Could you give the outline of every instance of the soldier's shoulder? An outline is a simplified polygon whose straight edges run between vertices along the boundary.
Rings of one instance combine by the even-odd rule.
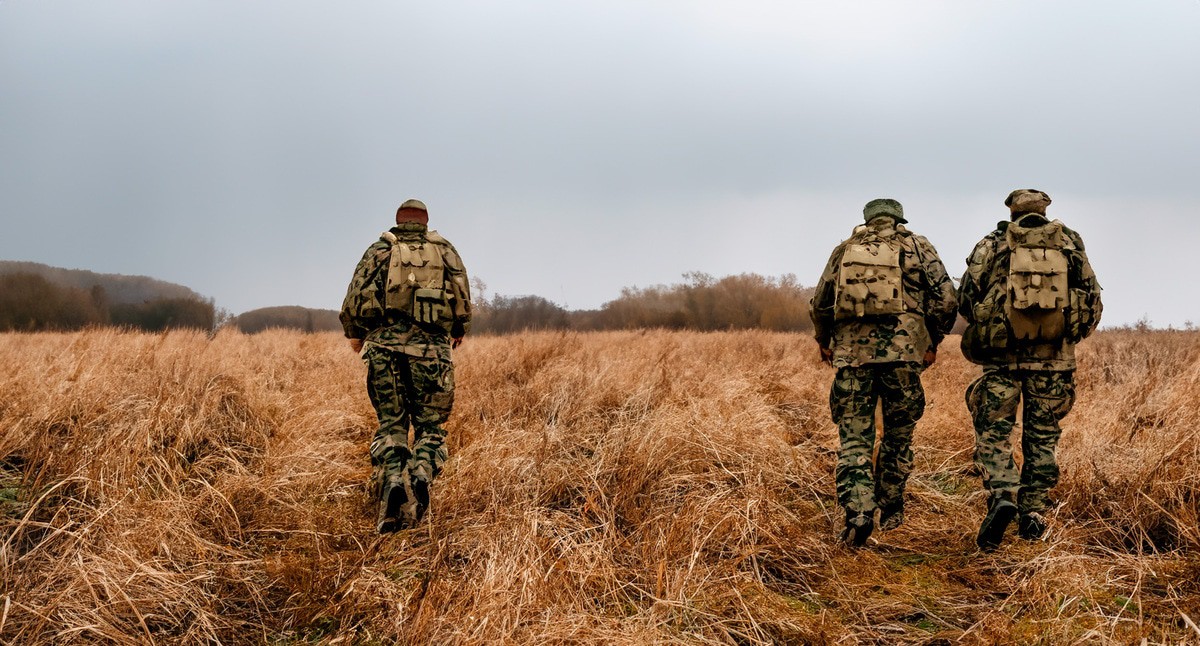
[[[383,251],[389,251],[393,243],[382,236],[371,243],[367,248],[365,252],[366,255],[375,255]]]
[[[992,247],[1007,240],[1007,222],[1000,222],[993,230],[988,233],[977,243],[977,247],[985,246],[986,247]]]
[[[1061,227],[1064,234],[1071,242],[1078,251],[1085,251],[1085,246],[1081,235],[1076,231],[1060,221],[1056,220]]]
[[[990,232],[977,242],[967,260],[971,264],[978,264],[986,261],[993,253],[997,246],[1004,238],[1004,232],[999,229]]]
[[[453,244],[447,239],[436,231],[431,230],[426,233],[426,240],[431,243],[435,244],[439,247],[447,265],[454,269],[463,270],[463,262],[459,253]]]
[[[851,237],[841,241],[836,245],[835,245],[830,254],[830,260],[836,262],[844,253],[846,248],[851,244],[855,242],[856,238],[853,234]]]
[[[910,230],[905,229],[908,238],[911,239],[914,244],[920,246],[924,250],[926,249],[933,250],[934,248],[933,244],[924,236]]]
[[[453,244],[436,230],[429,230],[426,234],[426,240],[432,243],[448,247],[452,249],[455,248]]]

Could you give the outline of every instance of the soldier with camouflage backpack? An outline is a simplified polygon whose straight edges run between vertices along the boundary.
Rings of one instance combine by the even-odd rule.
[[[1075,344],[1092,333],[1099,321],[1102,309],[1100,289],[1080,236],[1057,220],[1048,220],[1046,210],[1051,201],[1046,193],[1033,189],[1014,190],[1006,200],[1012,220],[1000,222],[973,250],[959,288],[961,313],[969,323],[961,341],[965,357],[983,367],[983,374],[967,388],[966,399],[976,431],[975,461],[982,473],[984,486],[990,494],[986,514],[977,536],[977,546],[988,552],[1000,546],[1007,526],[1019,515],[1018,535],[1031,541],[1041,538],[1047,529],[1044,511],[1049,507],[1048,490],[1058,482],[1059,471],[1054,453],[1061,433],[1059,423],[1074,405]],[[1023,406],[1021,441],[1023,461],[1019,474],[1012,455],[1011,436],[1020,402]]]
[[[898,527],[904,520],[904,491],[913,463],[911,444],[915,424],[924,412],[925,400],[920,378],[924,368],[935,362],[937,347],[954,324],[957,306],[954,288],[933,245],[925,238],[908,231],[901,204],[892,198],[868,201],[863,211],[865,222],[834,249],[809,306],[822,361],[838,369],[829,395],[832,416],[839,429],[840,447],[835,474],[839,504],[846,509],[846,522],[840,540],[855,547],[863,545],[875,527],[874,513],[878,508],[880,530]],[[876,436],[875,409],[882,401],[883,431],[877,464],[871,465]]]
[[[371,492],[379,502],[377,529],[382,535],[416,525],[430,504],[429,488],[447,458],[444,424],[449,417],[454,397],[454,377],[450,351],[462,342],[472,315],[467,273],[457,252],[449,241],[427,228],[428,210],[420,200],[408,200],[397,209],[395,227],[383,233],[367,250],[356,267],[339,316],[352,350],[361,352],[368,369],[367,390],[380,422],[370,447],[372,467]],[[408,442],[411,425],[413,442]]]

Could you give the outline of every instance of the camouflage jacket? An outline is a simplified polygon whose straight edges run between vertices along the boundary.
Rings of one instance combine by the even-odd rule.
[[[1004,312],[1007,299],[1010,252],[1006,235],[1010,221],[1000,221],[996,228],[978,243],[967,260],[967,269],[960,283],[959,294],[960,310],[969,325],[962,339],[963,352],[969,360],[982,365],[1012,369],[1048,371],[1067,371],[1076,369],[1074,344],[1095,330],[1102,312],[1101,289],[1086,254],[1084,244],[1078,233],[1064,226],[1067,243],[1062,250],[1068,261],[1069,306],[1066,313],[1068,333],[1064,340],[1051,343],[1012,343],[1008,341],[1007,316]],[[1021,217],[1022,224],[1036,226],[1049,221],[1037,214],[1027,214]]]
[[[856,227],[854,235],[834,248],[809,305],[816,338],[821,347],[834,349],[834,367],[859,366],[872,363],[905,362],[921,362],[927,349],[936,349],[955,322],[957,303],[954,287],[933,245],[924,237],[912,233],[889,218],[876,218],[867,224]],[[835,319],[835,303],[839,269],[846,246],[864,234],[886,234],[888,228],[894,228],[897,233],[890,239],[901,247],[901,265],[905,311],[901,314],[842,319]]]
[[[438,244],[445,267],[446,283],[456,285],[464,306],[455,314],[449,331],[436,326],[418,324],[410,311],[388,311],[384,305],[392,244],[382,237],[369,247],[356,267],[341,308],[340,317],[346,337],[353,339],[364,339],[367,345],[375,345],[404,352],[416,356],[432,357],[441,354],[448,345],[450,337],[459,338],[468,332],[471,315],[469,283],[464,265],[456,249],[447,241],[435,232],[428,231],[426,225],[417,223],[403,223],[389,230],[401,242]]]

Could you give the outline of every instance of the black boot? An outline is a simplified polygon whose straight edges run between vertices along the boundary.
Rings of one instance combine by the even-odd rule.
[[[377,523],[377,531],[381,534],[393,533],[405,529],[405,521],[402,510],[408,504],[408,494],[406,484],[403,477],[394,476],[387,478],[382,488],[382,492],[379,503],[379,509]]]
[[[1028,512],[1020,515],[1018,522],[1018,535],[1023,539],[1033,541],[1041,539],[1045,533],[1047,526],[1046,518],[1040,512]]]
[[[999,546],[1003,539],[1005,531],[1017,513],[1017,506],[1009,500],[1004,498],[993,498],[990,502],[988,512],[981,525],[977,537],[977,546],[984,551],[993,551]]]
[[[419,478],[413,480],[412,485],[415,500],[414,525],[422,519],[428,508],[430,500],[429,495],[429,484],[427,480]]]
[[[879,529],[882,531],[887,531],[895,529],[902,525],[904,521],[904,508],[903,503],[898,503],[894,504],[886,504],[880,507],[880,516]]]
[[[845,527],[839,538],[840,541],[852,547],[860,547],[865,544],[872,532],[874,527],[872,516],[867,514],[848,511],[846,521]]]

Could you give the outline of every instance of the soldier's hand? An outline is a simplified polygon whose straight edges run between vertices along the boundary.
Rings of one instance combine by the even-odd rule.
[[[932,365],[936,362],[937,354],[936,350],[927,350],[924,355],[923,360],[924,366],[928,367]]]
[[[349,339],[349,344],[351,349],[356,353],[361,353],[363,346],[363,339]]]
[[[833,366],[833,350],[830,348],[820,347],[820,356],[821,362],[829,366]]]
[[[465,337],[456,337],[452,338],[452,349],[457,349],[462,343]]]

